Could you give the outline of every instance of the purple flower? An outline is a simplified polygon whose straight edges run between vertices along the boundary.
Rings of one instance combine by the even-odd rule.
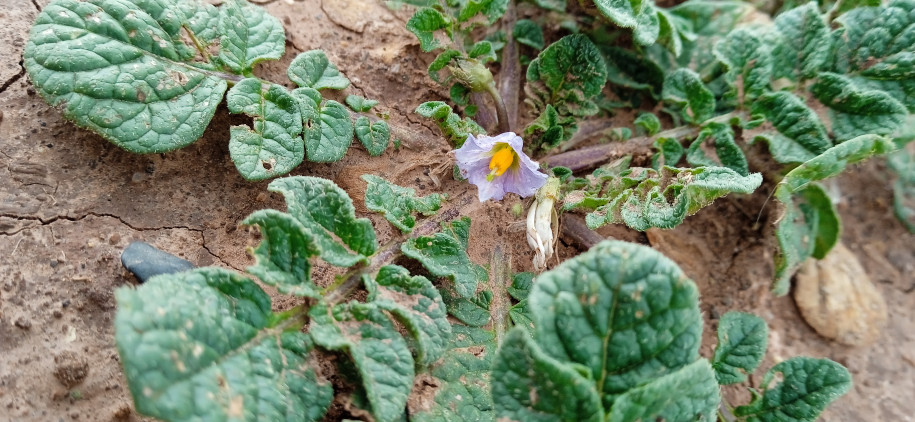
[[[547,181],[547,175],[539,171],[538,163],[533,161],[522,152],[522,138],[511,131],[492,137],[481,135],[477,138],[470,134],[462,147],[455,151],[456,160],[462,176],[478,187],[478,197],[481,202],[491,199],[501,200],[508,191],[524,197],[531,196]]]

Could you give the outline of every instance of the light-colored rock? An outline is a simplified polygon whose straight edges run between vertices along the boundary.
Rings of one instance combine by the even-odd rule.
[[[879,337],[880,332],[887,320],[887,311],[886,302],[865,272],[857,257],[839,242],[823,260],[809,259],[804,263],[797,275],[794,296],[797,305],[804,319],[821,335],[846,345],[859,346],[871,344]]]

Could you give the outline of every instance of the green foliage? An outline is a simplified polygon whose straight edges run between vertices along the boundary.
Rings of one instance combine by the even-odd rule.
[[[709,122],[703,127],[698,136],[690,145],[686,154],[687,162],[694,166],[725,167],[745,177],[749,175],[748,163],[743,152],[734,140],[734,132],[729,125],[713,122]],[[709,157],[702,147],[709,140],[713,143],[716,159]]]
[[[389,222],[405,233],[409,233],[415,225],[415,218],[413,214],[417,212],[427,216],[435,213],[441,206],[444,195],[436,193],[424,197],[418,198],[414,189],[401,187],[393,184],[380,177],[372,175],[363,175],[362,179],[368,183],[365,195],[366,206],[369,210],[382,213]]]
[[[651,136],[657,134],[661,129],[661,123],[657,116],[651,113],[641,113],[633,122],[639,134]]]
[[[826,359],[818,359],[803,357],[795,357],[776,365],[768,371],[762,382],[761,389],[764,393],[761,397],[757,396],[749,405],[736,407],[735,415],[747,421],[756,422],[788,422],[815,421],[828,404],[847,392],[851,385],[851,376],[847,370],[837,363]],[[780,375],[782,381],[770,386],[776,375]]]
[[[513,37],[518,43],[526,45],[538,50],[542,50],[545,45],[544,35],[542,30],[538,24],[528,19],[520,19],[515,24],[513,31]]]
[[[724,385],[745,382],[748,374],[753,372],[760,364],[765,354],[768,337],[768,328],[764,320],[751,314],[731,311],[727,313],[720,319],[717,333],[718,343],[716,347],[712,363],[718,383]]]
[[[675,112],[677,116],[688,122],[699,123],[711,118],[715,109],[715,96],[703,83],[699,75],[693,71],[685,68],[681,68],[667,75],[664,82],[662,96],[667,107]]]
[[[383,119],[373,123],[368,117],[361,116],[356,119],[354,129],[356,136],[371,156],[380,156],[387,148],[391,137],[389,125]]]
[[[454,287],[459,296],[463,298],[470,298],[476,290],[478,279],[476,272],[465,250],[457,239],[447,233],[438,233],[432,236],[419,236],[403,244],[401,248],[404,255],[419,261],[435,276],[450,278],[454,283]]]
[[[657,40],[662,31],[662,19],[658,10],[652,1],[614,0],[592,0],[602,16],[618,26],[633,29],[633,39],[640,45],[647,46],[654,44]],[[665,30],[670,31],[675,29],[669,23],[669,18],[664,15]]]
[[[822,73],[816,83],[811,87],[811,91],[818,100],[830,108],[830,115],[833,125],[833,133],[839,141],[845,141],[863,135],[871,134],[880,135],[888,135],[893,133],[901,127],[907,115],[907,108],[885,91],[869,89],[844,76],[831,73]]]
[[[795,80],[813,78],[826,67],[832,48],[829,30],[824,18],[819,12],[817,2],[810,2],[805,5],[795,8],[778,15],[774,22],[781,41],[773,52],[778,64],[775,68],[779,76],[784,76]]]
[[[72,0],[53,0],[41,13],[32,27],[23,60],[30,79],[47,102],[63,109],[65,117],[97,133],[122,148],[135,153],[160,153],[188,146],[202,135],[229,86],[226,102],[231,113],[243,113],[253,118],[253,126],[234,126],[230,129],[229,152],[240,174],[248,180],[260,180],[287,174],[307,157],[310,161],[329,162],[342,159],[354,136],[352,116],[339,102],[324,101],[317,89],[345,89],[350,83],[320,50],[306,51],[291,61],[287,74],[300,88],[291,92],[281,85],[256,78],[252,68],[261,61],[279,59],[285,50],[285,34],[281,23],[262,9],[243,0],[225,1],[219,8],[198,0],[96,0],[88,2]],[[363,124],[360,120],[358,136],[372,154],[380,154],[386,146],[390,131],[386,123]]]
[[[345,100],[346,105],[352,110],[356,112],[369,112],[372,108],[378,104],[378,100],[373,100],[367,99],[361,96],[355,95],[348,95]]]
[[[894,213],[901,223],[911,232],[915,232],[915,155],[909,150],[900,150],[890,156],[888,162],[889,166],[896,174],[897,178],[893,185],[894,193]]]
[[[461,117],[452,111],[451,107],[443,102],[437,101],[421,103],[414,112],[424,117],[431,118],[437,122],[443,133],[455,146],[459,147],[464,143],[469,135],[477,135],[486,133],[484,129],[471,119],[467,117],[461,119]]]
[[[825,129],[814,111],[807,107],[801,99],[789,92],[776,92],[761,96],[754,105],[754,112],[765,117],[778,130],[778,134],[766,134],[759,138],[768,142],[770,152],[775,160],[780,163],[801,163],[809,160],[823,153],[832,146]]]
[[[541,111],[551,104],[563,121],[573,117],[585,117],[596,114],[598,109],[594,101],[607,79],[607,69],[602,56],[596,46],[585,35],[569,35],[552,44],[545,49],[532,61],[527,70],[526,99],[536,110]]]
[[[448,19],[437,10],[429,8],[424,8],[417,11],[410,19],[407,23],[406,28],[416,36],[420,43],[421,50],[428,52],[441,47],[440,41],[436,39],[434,35],[435,31],[446,30],[450,33],[450,23]]]

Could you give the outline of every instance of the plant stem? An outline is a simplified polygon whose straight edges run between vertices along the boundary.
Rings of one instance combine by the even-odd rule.
[[[586,222],[578,215],[570,213],[564,213],[562,217],[561,232],[564,239],[582,251],[586,251],[605,239],[604,237],[587,227]]]
[[[494,84],[487,84],[487,91],[492,97],[496,107],[498,119],[498,132],[503,133],[511,131],[507,111],[504,103],[499,93]]]
[[[506,319],[510,302],[507,291],[507,286],[511,281],[512,270],[511,267],[511,255],[506,256],[503,252],[501,246],[497,245],[492,252],[490,263],[490,288],[493,293],[493,299],[490,308],[490,313],[492,318],[496,339],[496,344],[500,345],[507,329],[506,324]]]
[[[510,131],[516,131],[518,116],[521,74],[521,68],[519,58],[518,45],[513,36],[513,30],[517,19],[514,1],[509,0],[508,8],[502,19],[503,29],[506,35],[506,42],[503,48],[501,61],[502,65],[499,76],[499,91],[504,102],[504,105],[508,111],[508,125]]]

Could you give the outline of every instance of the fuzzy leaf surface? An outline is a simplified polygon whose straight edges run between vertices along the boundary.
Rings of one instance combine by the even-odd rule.
[[[367,218],[355,218],[355,209],[349,196],[340,188],[329,180],[307,176],[294,176],[275,180],[268,185],[268,190],[284,194],[289,214],[296,218],[310,233],[321,252],[321,258],[333,265],[347,267],[364,260],[378,249],[378,244],[373,227]]]
[[[779,44],[773,53],[779,58],[779,65],[788,65],[779,73],[796,80],[801,78],[810,79],[816,77],[819,72],[825,68],[830,57],[832,46],[829,30],[816,2],[811,2],[801,6],[787,11],[778,15],[774,20],[775,26],[781,38]]]
[[[735,415],[749,422],[814,422],[827,405],[846,393],[851,388],[851,376],[847,369],[837,363],[827,359],[818,359],[806,357],[795,357],[776,365],[766,374],[761,387],[763,394],[748,405],[735,408]],[[783,380],[771,387],[770,385],[778,373]]]
[[[823,153],[832,146],[825,129],[815,112],[808,107],[798,96],[782,91],[763,95],[756,102],[753,107],[754,114],[762,115],[778,130],[779,134],[767,134],[761,139],[768,142],[770,152],[778,163],[801,163],[809,160]]]
[[[309,161],[318,162],[335,162],[341,160],[352,143],[354,132],[354,124],[345,106],[333,100],[323,100],[319,92],[312,88],[298,88],[292,92],[293,97],[297,100],[302,113],[306,153]]]
[[[699,75],[690,69],[682,68],[672,72],[665,78],[662,95],[665,104],[672,109],[679,112],[680,116],[689,122],[700,123],[712,117],[715,109],[715,96],[703,83]]]
[[[88,2],[73,0],[56,0],[47,5],[38,16],[30,31],[23,58],[24,66],[32,82],[46,102],[63,109],[64,116],[79,126],[90,129],[121,148],[136,153],[158,153],[174,150],[190,144],[200,137],[209,123],[226,90],[227,82],[189,65],[194,53],[181,39],[181,26],[186,14],[170,3],[129,0],[99,0]],[[129,20],[124,10],[132,10]]]
[[[256,261],[255,265],[247,267],[247,271],[267,284],[276,286],[280,292],[319,299],[321,298],[320,289],[311,281],[311,267],[310,258],[319,255],[320,251],[307,228],[291,215],[276,210],[266,209],[257,211],[245,219],[241,224],[258,226],[261,234],[261,243],[251,251]]]
[[[724,314],[720,320],[717,333],[718,341],[712,363],[718,383],[724,385],[745,382],[748,374],[752,373],[760,364],[765,354],[768,338],[768,327],[764,320],[752,314],[732,311]]]
[[[350,84],[350,82],[327,57],[324,51],[316,49],[301,53],[291,62],[287,71],[288,78],[301,87],[305,87],[318,90],[325,89],[332,89],[341,90],[347,88]]]
[[[441,42],[435,39],[434,32],[440,30],[445,30],[450,33],[450,23],[448,19],[437,10],[430,8],[422,8],[415,13],[409,20],[406,26],[407,30],[414,34],[419,41],[422,51],[428,52],[441,47]]]
[[[353,111],[360,112],[369,112],[372,108],[378,104],[378,100],[373,100],[367,99],[361,96],[355,95],[348,95],[345,100],[346,105],[350,107]]]
[[[719,386],[715,379],[715,374],[707,360],[700,359],[671,373],[654,380],[647,384],[630,390],[618,398],[612,406],[608,419],[615,421],[701,421],[712,422],[716,421],[716,411],[721,400],[719,390]]]
[[[136,289],[121,288],[116,291],[118,310],[115,320],[115,337],[127,379],[138,413],[173,421],[228,420],[258,421],[263,419],[316,421],[322,418],[333,397],[332,386],[310,367],[307,357],[313,346],[309,336],[298,332],[301,322],[275,324],[269,297],[254,282],[235,273],[217,268],[201,268],[186,272],[155,277]]]
[[[528,19],[520,19],[516,21],[513,31],[513,36],[516,41],[520,43],[531,47],[538,50],[542,50],[545,45],[545,41],[543,32],[539,25],[533,21]]]
[[[600,92],[607,79],[607,67],[599,50],[586,36],[579,34],[564,37],[547,47],[531,63],[528,68],[525,91],[536,110],[543,110],[547,104],[552,104],[561,116],[570,116],[585,117],[597,113],[598,109],[593,100]]]
[[[441,203],[444,198],[442,194],[435,193],[422,197],[417,197],[414,189],[395,185],[380,177],[366,174],[361,178],[368,183],[365,195],[365,204],[369,210],[382,213],[386,219],[403,232],[406,233],[411,232],[416,223],[414,213],[420,213],[427,216],[432,215],[441,207]]]
[[[447,234],[439,232],[431,236],[420,236],[402,243],[401,250],[405,255],[418,261],[432,274],[438,277],[447,277],[453,281],[456,293],[463,298],[469,298],[474,295],[478,282],[478,278],[473,264],[467,255],[466,251],[458,240]]]
[[[219,60],[230,72],[251,77],[251,70],[256,63],[266,60],[276,60],[282,57],[285,50],[285,33],[281,23],[262,8],[241,0],[231,0],[224,3],[219,9],[219,25],[220,41]]]
[[[481,126],[468,117],[462,118],[457,114],[453,112],[450,106],[440,101],[433,101],[420,104],[415,111],[418,114],[425,117],[434,119],[439,126],[445,136],[449,138],[456,147],[460,147],[466,140],[469,135],[474,135],[485,134],[486,132]]]
[[[233,113],[243,113],[254,118],[253,128],[246,126],[232,126],[230,130],[229,152],[236,167],[243,177],[249,180],[261,180],[287,173],[300,164],[304,158],[305,151],[301,136],[302,130],[302,119],[297,102],[286,89],[278,85],[271,85],[267,91],[263,92],[261,82],[255,78],[246,78],[231,88],[226,96],[229,111]]]
[[[661,28],[658,13],[651,1],[613,0],[593,0],[594,4],[603,16],[618,26],[633,29],[634,33],[634,38],[640,45],[649,46],[657,41]]]
[[[770,86],[773,75],[773,62],[769,47],[763,39],[748,29],[740,28],[729,33],[715,44],[713,55],[728,68],[727,78],[732,90],[729,94],[736,98],[739,94],[738,84],[742,83],[743,93],[746,101],[753,101],[761,95],[770,90]],[[738,102],[745,100],[741,98],[737,98]]]
[[[357,137],[368,152],[370,156],[379,156],[386,150],[390,141],[390,129],[387,123],[384,121],[371,122],[366,116],[360,116],[355,122],[354,132]]]
[[[888,135],[893,133],[902,126],[908,114],[906,107],[887,93],[881,90],[870,89],[844,76],[831,73],[822,73],[815,84],[811,87],[811,91],[818,100],[830,108],[830,114],[833,125],[833,133],[839,141],[845,141],[863,135],[871,134],[880,135]]]
[[[729,125],[714,122],[710,122],[703,127],[698,136],[689,147],[686,155],[687,161],[694,166],[722,166],[728,168],[745,177],[749,175],[748,163],[744,154],[735,141],[733,131]],[[702,148],[703,144],[710,140],[712,141],[716,157],[709,157]]]

